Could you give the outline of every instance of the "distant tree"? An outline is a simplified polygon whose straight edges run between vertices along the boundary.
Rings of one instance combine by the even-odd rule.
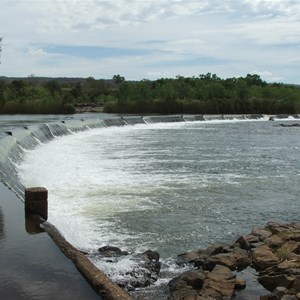
[[[247,77],[246,75],[245,81],[246,81],[248,85],[265,86],[267,85],[267,83],[261,79],[259,75],[255,74],[247,74]]]
[[[125,77],[122,76],[118,74],[116,75],[114,75],[112,79],[113,79],[113,80],[118,86],[124,82],[125,81]]]
[[[44,86],[49,92],[52,96],[56,93],[61,93],[62,89],[61,86],[58,81],[54,80],[51,80],[47,82],[44,85]]]

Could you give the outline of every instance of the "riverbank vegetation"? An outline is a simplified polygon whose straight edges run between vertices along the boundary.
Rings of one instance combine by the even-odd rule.
[[[75,113],[77,108],[87,107],[92,108],[103,107],[104,112],[113,113],[126,113],[145,114],[149,113],[164,114],[262,114],[295,114],[300,113],[300,86],[277,83],[268,83],[262,80],[259,75],[249,74],[245,77],[221,79],[217,75],[209,73],[195,77],[188,77],[178,76],[174,78],[163,78],[152,81],[146,79],[139,81],[128,81],[120,75],[116,75],[110,80],[97,80],[91,77],[87,78],[42,78],[31,76],[27,78],[0,78],[0,114],[14,114],[18,113],[29,114],[40,114]]]

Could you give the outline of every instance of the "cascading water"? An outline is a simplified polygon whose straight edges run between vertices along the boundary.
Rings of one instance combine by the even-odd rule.
[[[199,121],[194,116],[173,117],[171,124],[157,123],[169,118],[146,117],[142,120],[148,125],[124,126],[127,119],[99,121],[97,126],[91,121],[89,127],[102,129],[88,130],[70,135],[70,128],[76,128],[75,124],[61,123],[65,138],[53,138],[51,143],[39,145],[33,151],[22,151],[23,162],[18,164],[19,177],[25,186],[45,186],[49,191],[49,221],[58,227],[68,240],[77,247],[90,253],[91,260],[117,281],[122,281],[138,263],[131,254],[117,259],[104,259],[99,256],[97,249],[105,245],[117,246],[131,253],[138,253],[148,249],[158,250],[161,255],[163,264],[161,277],[157,284],[164,284],[180,270],[174,262],[178,253],[204,246],[211,242],[230,242],[237,236],[248,232],[253,227],[263,225],[270,220],[292,221],[298,219],[299,205],[297,199],[300,190],[299,139],[295,139],[295,128],[281,128],[274,123],[249,120],[245,117],[234,118],[226,117],[219,120],[209,117],[207,122]],[[182,122],[189,119],[194,122]]]

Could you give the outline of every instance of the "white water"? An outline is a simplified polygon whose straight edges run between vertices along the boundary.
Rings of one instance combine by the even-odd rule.
[[[76,247],[94,253],[100,246],[113,245],[131,252],[140,252],[149,248],[160,252],[168,270],[172,273],[178,271],[172,262],[178,253],[207,245],[209,242],[220,241],[229,242],[255,225],[263,225],[271,219],[283,219],[292,220],[298,218],[299,170],[299,153],[300,141],[293,136],[300,133],[292,129],[275,127],[273,122],[231,120],[183,123],[141,125],[95,129],[55,139],[50,143],[41,145],[34,150],[27,152],[25,160],[19,168],[21,181],[26,187],[35,186],[45,186],[49,192],[49,221],[58,227],[68,240]],[[96,263],[115,279],[122,277],[136,263],[128,257],[123,257],[117,265],[96,259]]]

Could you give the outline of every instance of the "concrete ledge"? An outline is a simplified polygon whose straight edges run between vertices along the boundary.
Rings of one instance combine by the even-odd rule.
[[[69,243],[65,239],[56,228],[55,226],[48,222],[43,222],[42,226],[63,253],[73,261],[75,265],[82,274],[91,285],[97,293],[105,299],[112,300],[129,300],[133,299],[130,295],[117,285],[105,274],[100,270],[81,252]]]

